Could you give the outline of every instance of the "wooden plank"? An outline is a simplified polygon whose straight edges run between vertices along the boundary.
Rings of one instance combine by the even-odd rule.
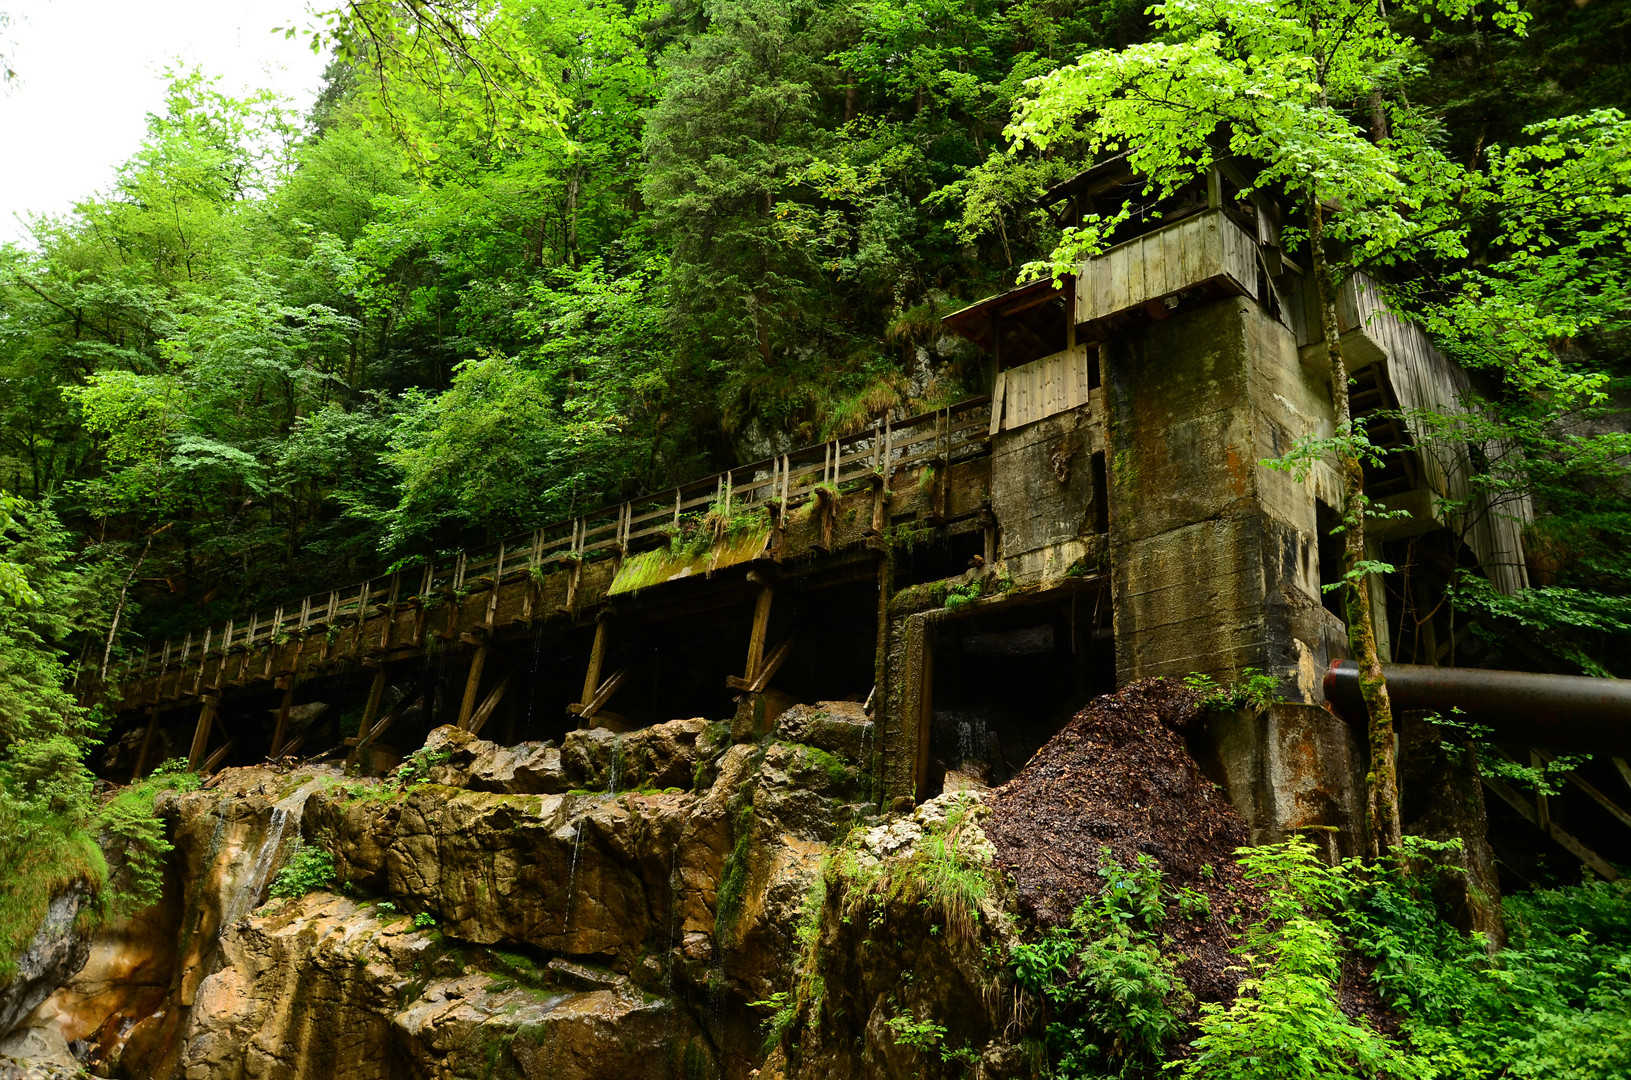
[[[513,667],[493,689],[472,716],[467,729],[473,735],[478,735],[485,724],[503,698],[514,675]]]
[[[1625,758],[1617,757],[1612,757],[1612,761],[1620,775],[1629,788],[1631,788],[1631,765]]]

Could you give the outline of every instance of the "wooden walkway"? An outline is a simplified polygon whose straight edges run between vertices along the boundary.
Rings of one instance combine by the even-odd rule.
[[[681,531],[759,511],[769,539],[750,559],[827,554],[865,540],[878,547],[892,517],[907,509],[932,524],[977,513],[978,506],[953,492],[952,471],[989,454],[990,397],[983,397],[903,420],[881,419],[859,433],[735,468],[650,496],[629,500],[488,545],[410,564],[388,575],[307,596],[150,647],[116,673],[121,713],[146,708],[151,716],[135,772],[142,773],[161,707],[193,701],[202,705],[190,758],[193,767],[207,771],[224,758],[231,741],[208,754],[219,695],[232,688],[270,682],[285,693],[271,745],[274,758],[297,748],[285,738],[294,685],[340,666],[376,667],[374,685],[354,744],[367,745],[394,717],[377,718],[386,661],[424,651],[432,638],[475,646],[459,725],[477,731],[504,693],[503,683],[484,697],[478,694],[489,641],[497,629],[565,615],[577,621],[611,596],[619,569],[633,553],[665,547]],[[604,652],[604,623],[599,623],[582,701],[572,710],[587,722],[617,689],[616,675],[603,680],[597,661]],[[755,616],[757,652],[733,687],[760,691],[786,653],[761,640],[769,602]],[[896,487],[910,493],[911,508],[889,505]],[[840,500],[846,504],[845,526],[836,511]]]

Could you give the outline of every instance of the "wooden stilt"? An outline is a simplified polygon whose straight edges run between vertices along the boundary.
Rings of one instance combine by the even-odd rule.
[[[760,580],[759,590],[757,594],[744,675],[745,679],[752,680],[758,672],[763,661],[764,649],[773,597],[773,590],[767,581]],[[758,575],[750,575],[750,580],[754,580]]]
[[[376,670],[371,685],[364,712],[358,728],[357,737],[360,742],[368,733],[376,718],[386,684],[386,670],[382,663]]]
[[[216,695],[206,694],[201,697],[200,711],[189,756],[189,770],[197,772],[204,763],[209,735],[214,722],[217,703]]]
[[[514,674],[513,668],[493,689],[471,717],[467,729],[473,734],[479,734],[485,724],[502,700]]]
[[[604,661],[610,627],[610,616],[603,611],[596,622],[596,629],[580,702],[580,714],[593,703],[601,686],[601,672]]]
[[[752,675],[744,678],[733,676],[727,677],[727,684],[730,688],[750,693],[761,693],[790,655],[795,639],[790,636],[769,653]]]
[[[284,691],[279,709],[273,737],[268,756],[268,760],[276,760],[280,755],[286,740],[288,723],[295,687],[294,676],[286,675],[278,679],[276,685]]]
[[[132,784],[138,781],[144,776],[158,725],[159,715],[159,708],[155,705],[149,711],[149,718],[135,763],[131,780]]]
[[[587,702],[570,704],[568,708],[569,712],[582,718],[586,725],[599,714],[602,708],[618,690],[629,674],[629,667],[622,667],[598,686]]]
[[[467,730],[474,711],[482,674],[490,647],[485,641],[476,650],[471,663],[456,725],[461,729]]]

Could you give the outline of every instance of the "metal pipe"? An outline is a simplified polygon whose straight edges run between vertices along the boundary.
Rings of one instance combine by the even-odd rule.
[[[1542,749],[1603,753],[1622,757],[1631,756],[1631,680],[1622,680],[1506,671],[1393,664],[1381,665],[1394,710],[1430,710],[1448,718],[1458,709],[1457,717],[1490,730],[1493,740]],[[1367,716],[1360,693],[1358,665],[1352,661],[1333,662],[1324,679],[1325,699],[1340,716],[1360,724]]]

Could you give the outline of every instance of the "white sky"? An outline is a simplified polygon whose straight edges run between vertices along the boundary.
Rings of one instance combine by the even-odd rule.
[[[250,87],[270,87],[293,99],[302,113],[311,105],[326,61],[312,53],[305,35],[288,41],[272,27],[309,24],[308,0],[0,0],[0,9],[12,13],[8,52],[21,81],[0,92],[0,242],[24,240],[26,231],[18,215],[69,210],[73,202],[110,187],[115,168],[132,154],[144,133],[146,113],[163,108],[162,70],[179,59],[224,77],[219,88],[233,94]]]

